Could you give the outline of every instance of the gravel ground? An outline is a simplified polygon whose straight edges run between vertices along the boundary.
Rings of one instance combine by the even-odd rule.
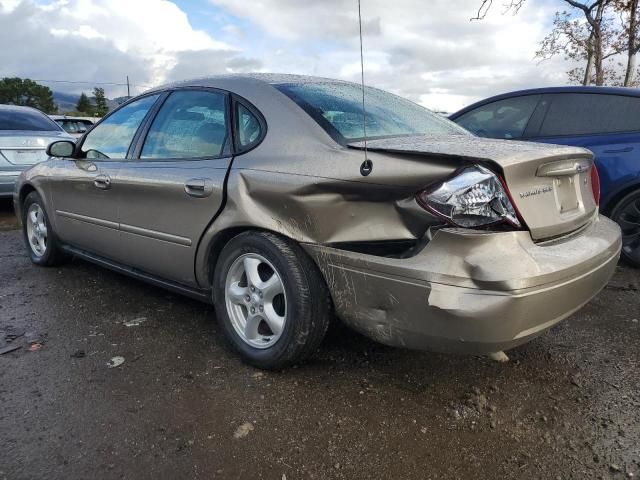
[[[258,479],[401,478],[406,479],[529,478],[554,479],[629,478],[640,475],[640,349],[640,272],[620,266],[610,285],[584,309],[534,342],[509,352],[510,361],[504,365],[484,358],[451,356],[382,347],[342,327],[334,329],[312,361],[281,373],[264,373],[246,366],[227,350],[214,319],[212,308],[80,261],[56,269],[36,268],[28,260],[8,204],[0,204],[0,347],[16,345],[20,349],[0,356],[0,479],[165,479],[185,478]],[[125,359],[120,366],[107,366],[115,356]]]

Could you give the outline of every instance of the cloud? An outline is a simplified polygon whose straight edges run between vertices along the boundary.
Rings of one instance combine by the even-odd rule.
[[[185,12],[172,2],[163,0],[62,0],[41,4],[30,0],[7,2],[3,0],[0,9],[0,44],[14,46],[0,49],[0,61],[3,75],[30,77],[36,79],[81,81],[87,84],[45,83],[55,90],[70,92],[89,91],[99,82],[124,83],[127,75],[135,86],[132,93],[139,93],[151,86],[168,81],[209,74],[243,71],[261,67],[258,61],[247,57],[237,50],[203,30],[193,28]],[[106,86],[107,95],[120,96],[126,94],[125,86]]]
[[[133,94],[164,82],[221,73],[256,71],[266,71],[316,75],[360,81],[360,57],[356,0],[192,0],[188,2],[158,0],[0,0],[0,44],[13,46],[0,49],[0,62],[3,74],[43,79],[87,81],[86,85],[48,84],[57,90],[70,91],[90,90],[95,82],[123,82],[128,74],[135,86]],[[483,21],[468,21],[476,12],[480,0],[362,0],[365,70],[365,83],[402,95],[433,109],[451,111],[484,97],[510,90],[565,83],[568,66],[561,57],[539,64],[534,59],[536,49],[549,28],[558,0],[532,0],[527,2],[518,15],[504,14],[498,3]],[[125,94],[124,86],[107,87],[107,95],[116,96]]]
[[[507,90],[560,83],[564,83],[566,66],[560,58],[538,65],[534,58],[539,41],[544,37],[557,4],[547,0],[528,1],[517,16],[503,13],[502,5],[497,5],[483,21],[469,21],[477,10],[480,0],[393,0],[362,0],[362,8],[366,81],[375,86],[389,90],[436,109],[452,111],[480,98]],[[295,0],[208,0],[213,4],[235,16],[250,21],[255,30],[261,30],[271,37],[270,47],[280,52],[277,56],[265,49],[262,59],[267,68],[278,65],[296,73],[310,73],[359,81],[360,74],[357,13],[356,0],[330,0],[312,3]]]

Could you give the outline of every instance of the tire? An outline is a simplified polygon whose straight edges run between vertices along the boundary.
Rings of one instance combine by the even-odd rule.
[[[23,235],[28,253],[32,262],[37,265],[42,266],[55,266],[65,262],[69,258],[61,249],[41,198],[37,192],[33,191],[26,198],[23,203],[22,212]]]
[[[611,218],[621,227],[623,244],[621,258],[628,264],[636,268],[640,268],[640,190],[635,190],[624,197],[616,204],[611,213]]]
[[[261,369],[274,370],[281,369],[304,360],[315,352],[324,337],[331,318],[331,300],[323,278],[317,267],[300,246],[288,239],[267,232],[245,232],[235,237],[223,248],[215,268],[213,294],[217,318],[226,338],[234,350],[239,353],[244,362]]]

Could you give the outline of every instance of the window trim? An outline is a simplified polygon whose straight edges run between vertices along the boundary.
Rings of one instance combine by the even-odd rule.
[[[93,162],[115,162],[128,160],[132,152],[137,140],[137,136],[149,117],[154,111],[156,107],[163,99],[163,91],[152,91],[132,98],[123,103],[96,122],[92,127],[85,132],[77,143],[71,158],[78,159],[86,159],[86,156],[82,156],[82,148],[88,135],[96,127],[121,109],[134,102],[150,96],[158,95],[158,97],[149,110],[139,125],[132,139],[126,154],[124,158],[112,159],[89,159]]]
[[[234,93],[231,93],[232,105],[232,115],[231,119],[233,123],[231,125],[234,155],[241,155],[249,152],[259,146],[267,135],[268,126],[266,120],[260,111],[246,99]],[[259,122],[261,131],[259,137],[252,142],[244,146],[239,145],[239,120],[238,107],[240,105],[247,109],[250,113],[254,115]]]
[[[219,88],[194,86],[179,87],[163,90],[164,96],[152,113],[154,114],[148,118],[141,124],[141,128],[134,137],[135,147],[131,153],[131,158],[122,159],[123,161],[139,163],[194,161],[227,159],[233,157],[233,138],[231,133],[232,129],[230,123],[233,120],[231,116],[231,97],[230,92]],[[215,156],[194,157],[164,158],[142,158],[141,155],[143,147],[152,125],[162,107],[170,96],[174,93],[182,91],[196,91],[212,93],[218,93],[224,95],[225,109],[225,123],[226,131],[221,155]]]

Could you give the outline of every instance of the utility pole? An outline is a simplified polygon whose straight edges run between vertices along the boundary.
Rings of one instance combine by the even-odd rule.
[[[127,88],[127,98],[130,98],[130,89],[129,78],[127,74],[126,78]]]

